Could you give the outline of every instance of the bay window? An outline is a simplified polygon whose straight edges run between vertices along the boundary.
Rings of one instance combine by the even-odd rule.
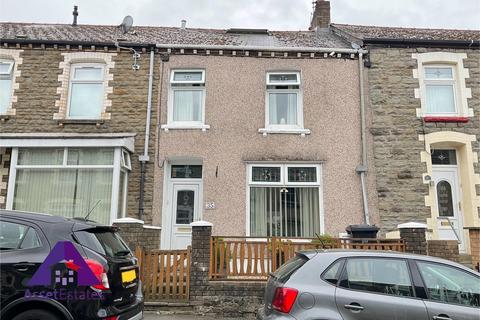
[[[9,60],[0,60],[0,114],[6,114],[11,102],[12,83],[13,77],[13,72],[14,62]]]
[[[320,165],[304,164],[253,164],[248,166],[249,176],[249,218],[250,224],[249,228],[250,236],[261,237],[279,236],[284,237],[314,237],[322,232],[321,223],[321,169]]]
[[[13,177],[14,187],[11,200],[7,202],[7,207],[16,210],[42,212],[71,218],[76,217],[84,218],[91,211],[89,219],[108,225],[114,218],[125,216],[128,176],[130,158],[128,152],[120,148],[69,147],[65,148],[47,147],[49,148],[13,148],[11,170]]]
[[[171,74],[168,111],[168,124],[163,126],[164,129],[173,128],[194,128],[207,129],[208,127],[205,123],[205,70],[173,70]]]
[[[100,119],[104,104],[105,95],[104,66],[103,64],[93,63],[78,63],[71,66],[69,90],[68,118],[73,119]]]

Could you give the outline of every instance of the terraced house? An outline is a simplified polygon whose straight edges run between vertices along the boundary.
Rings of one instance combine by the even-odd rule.
[[[328,30],[329,19],[313,19],[310,31],[293,32],[243,29],[216,30],[186,28],[136,27],[125,33],[115,26],[61,25],[0,23],[2,82],[2,102],[0,132],[2,163],[1,206],[8,208],[37,211],[69,216],[85,216],[91,211],[90,218],[106,223],[125,216],[138,218],[162,228],[161,247],[166,248],[184,248],[190,243],[191,221],[210,220],[215,235],[309,237],[324,233],[338,236],[348,224],[376,221],[374,174],[365,164],[368,157],[366,128],[368,121],[360,92],[363,50],[352,48],[350,43]]]
[[[385,232],[396,230],[396,224],[413,221],[427,223],[429,239],[458,240],[460,253],[470,253],[474,255],[475,265],[480,261],[480,166],[478,160],[480,145],[480,31],[395,28],[342,25],[332,24],[331,29],[334,33],[367,49],[369,53],[367,62],[370,66],[368,73],[370,104],[372,115],[371,133],[373,137],[377,192],[380,223]]]

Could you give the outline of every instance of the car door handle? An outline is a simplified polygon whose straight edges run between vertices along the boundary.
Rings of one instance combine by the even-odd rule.
[[[356,303],[350,303],[352,304],[345,305],[343,306],[347,309],[354,311],[360,311],[364,310],[364,307]]]
[[[433,320],[452,320],[449,316],[445,315],[440,315],[436,316],[433,316]]]
[[[18,263],[13,265],[14,268],[19,271],[26,271],[31,267],[35,266],[36,265],[32,263],[28,263],[24,262],[26,263]]]

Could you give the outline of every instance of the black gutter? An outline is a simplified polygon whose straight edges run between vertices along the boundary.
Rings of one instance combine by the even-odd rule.
[[[116,42],[108,42],[88,41],[66,40],[50,40],[28,39],[21,38],[11,39],[6,39],[0,38],[0,43],[25,44],[38,44],[55,45],[53,44],[62,45],[71,45],[78,46],[76,45],[87,46],[99,46],[116,47]],[[156,47],[156,43],[139,43],[123,42],[123,41],[118,43],[119,45],[129,47]]]
[[[382,38],[364,38],[362,42],[366,45],[386,45],[396,47],[402,47],[413,46],[417,47],[422,46],[428,47],[467,48],[480,48],[480,40],[434,40],[412,39],[404,39]]]

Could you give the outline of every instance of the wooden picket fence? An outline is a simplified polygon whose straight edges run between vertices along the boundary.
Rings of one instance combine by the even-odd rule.
[[[142,281],[143,289],[143,293],[146,301],[171,300],[189,300],[190,276],[189,278],[190,270],[191,248],[184,250],[145,250],[140,247],[136,247],[135,255],[139,261],[140,271],[140,277]]]
[[[405,252],[405,246],[402,239],[355,239],[331,238],[324,240],[320,240],[312,238],[294,239],[290,239],[275,237],[271,237],[264,239],[257,239],[249,237],[230,237],[217,236],[211,237],[210,246],[211,255],[210,270],[210,278],[213,280],[263,280],[267,279],[270,272],[274,272],[283,264],[294,256],[296,252],[303,250],[316,249],[330,249],[334,248],[345,249],[376,250],[384,250]]]

